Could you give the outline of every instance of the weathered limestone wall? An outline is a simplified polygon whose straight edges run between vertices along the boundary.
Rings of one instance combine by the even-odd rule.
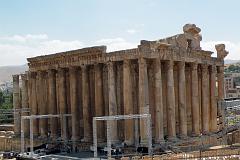
[[[201,50],[200,44],[201,38],[199,33],[200,29],[194,25],[189,24],[183,27],[184,33],[169,38],[156,41],[142,41],[138,48],[107,53],[105,46],[87,48],[50,55],[29,58],[29,77],[27,83],[29,83],[28,96],[28,100],[32,111],[31,114],[60,114],[71,113],[73,116],[66,121],[67,130],[64,129],[62,120],[53,119],[47,120],[38,120],[34,121],[34,134],[37,136],[46,136],[47,131],[51,131],[51,136],[56,137],[60,136],[65,140],[92,142],[92,117],[97,116],[110,115],[137,114],[150,113],[152,117],[152,132],[155,143],[160,143],[166,140],[176,140],[176,138],[184,138],[218,131],[217,116],[223,114],[217,108],[216,101],[223,99],[223,59],[226,54],[225,47],[221,45],[216,47],[218,56],[217,58],[211,57],[212,52]],[[140,120],[138,126],[138,130],[135,130],[133,120],[112,122],[112,137],[115,142],[123,141],[129,145],[136,143],[140,136],[141,144],[146,144],[146,132],[145,121]],[[99,142],[106,141],[106,135],[105,122],[98,122],[98,134]],[[16,99],[14,108],[18,108]],[[214,92],[217,86],[218,93]],[[17,88],[17,80],[15,80],[15,85]],[[216,78],[219,85],[216,86]]]

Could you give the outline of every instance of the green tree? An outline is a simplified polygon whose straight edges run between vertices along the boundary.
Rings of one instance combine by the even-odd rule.
[[[1,107],[4,102],[4,96],[2,91],[0,91],[0,105]]]

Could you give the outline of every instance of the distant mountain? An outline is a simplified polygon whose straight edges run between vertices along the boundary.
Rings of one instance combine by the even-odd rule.
[[[228,59],[224,60],[224,63],[227,64],[232,64],[240,62],[240,60],[235,60]]]
[[[28,70],[28,67],[26,63],[25,65],[13,66],[0,66],[0,84],[5,82],[9,82],[12,81],[12,75],[17,74],[23,73]]]

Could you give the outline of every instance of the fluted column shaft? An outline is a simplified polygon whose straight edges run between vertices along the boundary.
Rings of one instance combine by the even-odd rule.
[[[158,143],[163,142],[164,140],[164,135],[163,120],[164,122],[163,115],[163,109],[162,86],[162,82],[161,65],[161,61],[158,57],[157,59],[155,59],[154,67],[155,87],[155,103],[156,111],[155,116],[156,114],[155,123],[155,142]]]
[[[186,86],[185,69],[185,62],[178,62],[179,76],[179,94],[179,119],[180,125],[179,127],[180,137],[186,137],[187,135],[187,121],[186,104]]]
[[[141,57],[138,61],[139,69],[139,114],[144,114],[149,113],[149,98],[148,81],[148,77],[147,68],[146,59],[142,58]],[[147,129],[146,125],[146,121],[142,120],[140,120],[140,136],[141,138],[140,143],[142,144],[146,144],[147,142],[147,135],[146,129]]]
[[[108,62],[108,82],[109,98],[109,113],[110,117],[112,115],[117,115],[117,104],[116,97],[115,78],[113,62]],[[117,122],[116,121],[112,121],[110,122],[111,130],[111,139],[113,143],[118,141],[117,124]]]
[[[27,110],[29,106],[28,105],[28,84],[27,75],[25,74],[21,74],[22,86],[21,92],[22,100],[22,107],[24,110],[22,114],[24,116],[28,116],[28,114]],[[24,135],[28,136],[29,134],[29,120],[25,120],[24,123]]]
[[[84,131],[84,136],[83,141],[87,142],[91,141],[92,138],[91,133],[91,122],[89,100],[90,93],[89,92],[89,82],[88,75],[87,66],[83,65],[81,66],[82,74],[82,92],[83,100],[82,98],[83,108],[83,115]]]
[[[53,115],[57,114],[57,105],[56,88],[56,72],[53,70],[48,70],[48,81],[49,89],[48,87],[49,104],[49,110],[50,114],[54,114]],[[50,126],[51,136],[52,138],[56,138],[57,137],[58,123],[56,118],[51,118],[50,120],[51,124]]]
[[[67,113],[67,107],[66,90],[66,79],[65,74],[66,74],[64,69],[63,68],[59,68],[58,72],[59,76],[59,106],[60,114],[62,115]],[[68,135],[67,134],[67,122],[66,117],[62,117],[64,118],[61,121],[61,136],[63,140],[67,140]]]
[[[175,124],[176,126],[175,111],[175,96],[174,85],[173,68],[173,61],[168,61],[167,63],[166,61],[167,77],[167,120],[168,128],[167,126],[169,140],[175,139],[176,137],[176,131]]]
[[[192,129],[192,134],[197,136],[198,135],[200,134],[200,114],[199,101],[199,97],[198,80],[198,64],[196,63],[192,63],[191,66],[191,72],[192,80],[191,84],[192,90],[192,121],[193,126]]]
[[[94,68],[95,70],[95,102],[95,116],[104,116],[103,93],[103,81],[102,72],[102,68],[99,64],[95,64]],[[98,127],[97,125],[98,131],[98,140],[99,142],[103,142],[105,137],[105,133],[104,122],[100,121],[98,121]]]
[[[210,102],[209,99],[210,96],[209,91],[210,93],[209,86],[209,76],[208,65],[204,64],[203,66],[202,64],[202,130],[203,134],[207,134],[209,131],[209,122],[210,124],[209,117],[209,110],[210,112],[209,106],[210,108],[209,103]]]
[[[210,113],[211,129],[210,127],[211,131],[212,132],[216,132],[217,130],[217,111],[216,94],[216,66],[214,65],[211,66],[210,78],[211,82],[210,83],[210,91],[211,91],[210,95],[211,105],[210,109]]]
[[[70,100],[72,119],[72,140],[74,141],[80,139],[80,134],[79,130],[80,124],[78,119],[79,113],[79,111],[77,103],[77,72],[76,68],[72,67],[70,69],[69,67],[70,89]]]
[[[130,64],[130,60],[124,60],[123,65],[123,90],[124,108],[124,114],[126,115],[133,114],[133,104],[132,99],[133,101],[132,94],[132,85],[131,81]],[[132,120],[125,120],[124,123],[125,141],[126,144],[128,145],[132,145],[134,142],[134,121]]]
[[[19,79],[19,75],[13,75],[13,107],[15,111],[14,112],[14,132],[16,135],[20,135],[21,125],[21,121],[20,117],[21,119],[20,110],[21,106],[20,101],[20,96]]]
[[[29,79],[31,83],[31,92],[30,103],[31,111],[31,115],[36,115],[38,114],[37,95],[38,88],[37,85],[37,77],[35,72],[30,72],[29,75]],[[33,119],[33,133],[34,137],[37,137],[39,134],[39,120],[37,119]]]
[[[39,115],[43,115],[47,114],[47,107],[45,101],[45,91],[46,87],[44,81],[44,72],[42,71],[38,71],[37,73],[39,86],[38,89],[38,95],[39,99],[38,103]],[[39,121],[40,133],[41,137],[46,137],[47,135],[48,124],[48,120],[46,119],[40,119]]]

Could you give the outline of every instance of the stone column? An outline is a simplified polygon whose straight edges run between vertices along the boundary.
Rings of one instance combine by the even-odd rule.
[[[48,70],[48,82],[49,88],[48,92],[49,102],[49,113],[54,115],[57,114],[57,104],[56,87],[56,74],[55,70]],[[50,119],[51,125],[50,123],[51,138],[55,138],[54,139],[57,137],[58,123],[58,119],[56,118],[52,118]]]
[[[202,66],[202,130],[203,134],[207,134],[209,131],[209,122],[210,124],[209,117],[209,110],[210,112],[209,105],[209,96],[210,98],[209,91],[210,93],[209,86],[209,78],[208,65],[204,64]]]
[[[115,76],[113,62],[108,62],[108,82],[109,98],[109,116],[113,115],[117,115],[117,107],[116,94]],[[112,121],[110,122],[111,130],[111,139],[113,143],[119,142],[118,141],[117,125],[117,121]]]
[[[186,86],[185,69],[185,62],[183,61],[179,62],[178,61],[179,78],[179,90],[178,88],[179,94],[179,123],[180,123],[179,127],[180,137],[182,138],[186,138],[187,134],[187,116],[186,109]]]
[[[173,61],[171,60],[166,62],[167,76],[167,122],[168,120],[167,124],[168,138],[170,141],[175,139],[176,137],[176,128],[175,111],[175,98],[174,85],[173,68]]]
[[[60,114],[66,114],[67,112],[67,107],[66,90],[66,84],[65,69],[61,68],[60,67],[58,71],[59,77],[59,106]],[[64,121],[64,119],[61,120],[61,136],[64,141],[66,141],[68,136],[67,133],[67,129],[66,131],[67,127],[67,119],[66,117]],[[66,130],[65,128],[66,126]]]
[[[200,135],[200,114],[199,101],[199,97],[198,80],[198,64],[196,63],[192,63],[191,66],[191,71],[192,83],[191,81],[192,93],[192,124],[193,124],[192,131],[193,136],[197,136]]]
[[[30,72],[29,75],[29,81],[31,81],[31,95],[30,99],[31,115],[37,115],[38,113],[37,98],[37,80],[36,73],[34,72]],[[39,134],[39,123],[38,119],[33,119],[33,133],[34,137],[37,137]]]
[[[218,81],[218,98],[219,100],[223,100],[224,98],[224,66],[218,66],[218,73],[217,77]]]
[[[79,111],[77,101],[77,72],[76,68],[72,67],[69,68],[70,90],[70,100],[72,119],[71,118],[72,126],[72,140],[75,141],[80,139],[80,134],[79,130],[80,124],[78,119],[79,113]]]
[[[22,113],[23,116],[28,116],[28,107],[29,109],[28,102],[28,84],[27,75],[25,74],[21,74],[22,86],[21,92],[22,98],[22,109],[24,109]],[[24,134],[25,136],[29,136],[29,120],[24,120]]]
[[[147,67],[146,60],[143,58],[139,58],[138,62],[139,66],[139,114],[144,114],[149,113],[149,96],[148,91],[149,93],[148,86],[148,80]],[[147,129],[146,125],[146,121],[144,120],[140,120],[140,143],[145,145],[146,144],[147,144],[147,135],[146,129]]]
[[[133,114],[133,104],[132,99],[133,101],[132,94],[132,85],[131,81],[130,64],[130,60],[124,60],[123,65],[123,91],[124,109],[124,114],[126,115]],[[134,121],[132,120],[125,120],[124,123],[125,143],[128,145],[133,145],[134,143]]]
[[[100,64],[95,64],[94,68],[95,70],[95,102],[95,116],[104,116],[104,111],[103,94],[103,81],[102,72],[102,68]],[[98,132],[98,142],[103,142],[105,137],[105,131],[104,122],[100,121],[96,122],[98,123],[97,128]]]
[[[211,66],[210,78],[211,82],[210,80],[210,93],[211,91],[210,95],[211,105],[210,110],[210,114],[211,128],[210,126],[211,132],[216,132],[217,130],[217,110],[216,97],[216,93],[215,95],[216,91],[216,66],[214,65]]]
[[[218,101],[220,101],[224,100],[225,95],[224,94],[224,66],[219,66],[217,67],[218,71],[217,75],[218,87]],[[221,123],[219,127],[220,130],[224,128],[224,121],[225,117],[224,110],[220,107],[218,107],[218,113],[220,117],[219,120],[220,118],[220,123]]]
[[[21,128],[21,117],[20,112],[21,114],[20,110],[21,108],[20,99],[20,95],[19,91],[20,93],[19,82],[19,75],[13,75],[13,100],[14,116],[14,131],[15,135],[19,136],[21,131],[20,132]]]
[[[164,122],[163,115],[163,106],[162,89],[162,82],[161,65],[161,61],[158,57],[156,60],[155,58],[155,63],[154,67],[155,73],[154,75],[155,79],[155,110],[156,108],[155,116],[156,114],[155,123],[155,143],[159,143],[164,142],[164,135],[163,120]]]
[[[89,81],[87,67],[86,65],[82,65],[81,67],[82,73],[82,93],[83,99],[82,97],[83,109],[83,116],[84,132],[84,137],[82,141],[86,142],[90,142],[92,140],[91,131],[91,122],[89,101],[90,97],[89,88]]]
[[[38,95],[39,99],[38,103],[39,115],[43,115],[47,114],[47,110],[46,112],[47,107],[45,101],[45,91],[46,87],[44,82],[44,78],[45,74],[43,71],[38,71],[37,73],[39,86],[38,89]],[[40,135],[43,138],[47,137],[48,127],[48,120],[46,119],[39,119]]]

